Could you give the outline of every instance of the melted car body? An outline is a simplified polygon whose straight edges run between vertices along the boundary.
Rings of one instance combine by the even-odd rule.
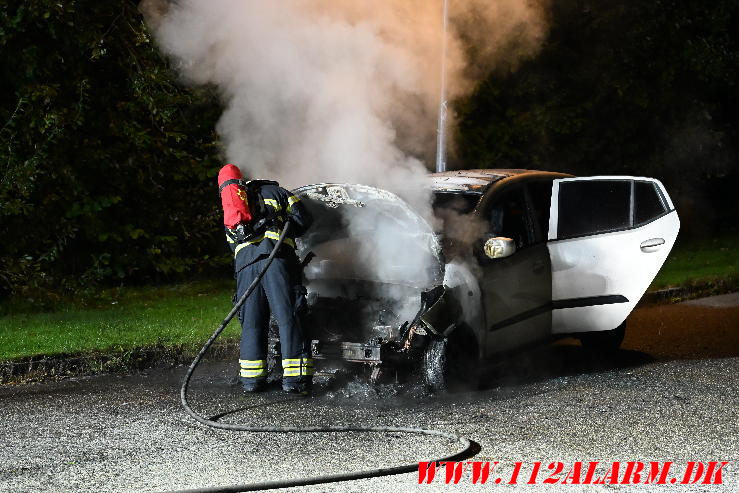
[[[310,229],[299,241],[299,253],[315,255],[303,272],[309,300],[304,323],[311,333],[313,358],[367,365],[374,379],[421,373],[432,388],[445,388],[453,378],[470,380],[477,360],[567,334],[580,336],[587,344],[613,350],[622,340],[625,320],[660,268],[678,235],[679,220],[664,186],[652,178],[613,176],[578,178],[566,174],[525,170],[464,170],[429,175],[435,217],[429,222],[392,193],[372,187],[346,184],[316,184],[294,190],[316,219]]]

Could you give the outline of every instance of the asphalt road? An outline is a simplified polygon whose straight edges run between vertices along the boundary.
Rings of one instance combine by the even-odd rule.
[[[243,395],[231,382],[232,366],[221,362],[209,362],[194,383],[193,398],[196,408],[208,414],[228,413],[223,420],[266,425],[329,425],[356,424],[418,426],[457,432],[477,442],[481,448],[474,460],[501,462],[491,477],[510,478],[515,462],[523,462],[519,482],[527,482],[535,461],[556,462],[599,461],[598,476],[611,461],[673,461],[680,477],[687,461],[730,461],[723,471],[723,485],[610,485],[598,486],[556,485],[560,491],[739,491],[739,295],[716,300],[639,309],[632,315],[623,350],[611,358],[594,358],[570,340],[512,356],[485,369],[484,389],[474,392],[441,396],[425,396],[419,388],[388,386],[376,390],[359,382],[322,383],[312,399],[287,398],[277,391],[255,396]],[[450,454],[459,446],[440,439],[394,434],[250,434],[205,429],[186,417],[179,406],[178,391],[183,368],[153,370],[130,376],[113,375],[74,379],[56,383],[0,387],[0,491],[158,491],[264,481],[391,466]],[[456,485],[445,485],[441,472],[431,485],[417,485],[417,474],[413,474],[299,488],[292,491],[480,491],[488,489],[550,491],[553,486],[472,485],[468,474]]]

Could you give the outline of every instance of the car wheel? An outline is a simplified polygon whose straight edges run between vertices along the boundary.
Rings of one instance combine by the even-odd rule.
[[[477,386],[477,347],[473,336],[460,328],[447,337],[434,337],[429,340],[423,355],[422,368],[423,382],[430,391],[435,393],[449,391],[474,390]]]
[[[612,330],[583,333],[579,338],[583,347],[589,350],[601,352],[612,352],[618,350],[625,337],[626,323],[625,321],[616,328]]]

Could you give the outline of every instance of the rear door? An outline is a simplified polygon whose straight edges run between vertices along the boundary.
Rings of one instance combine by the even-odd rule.
[[[663,264],[675,241],[679,230],[679,219],[672,203],[662,184],[656,179],[615,176],[559,179],[553,182],[549,221],[548,244],[552,269],[552,333],[569,333],[615,329],[624,321],[646,290]]]

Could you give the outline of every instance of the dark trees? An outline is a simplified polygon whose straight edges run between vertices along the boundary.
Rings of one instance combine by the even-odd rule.
[[[214,128],[221,109],[212,90],[188,88],[179,83],[152,41],[134,0],[95,2],[87,0],[12,2],[0,10],[0,293],[64,292],[100,282],[147,281],[226,266],[229,261],[217,229],[219,223],[214,178],[220,165]],[[613,173],[655,176],[665,181],[683,217],[684,231],[707,232],[736,222],[737,147],[739,128],[739,0],[699,1],[561,0],[551,2],[551,33],[538,56],[520,66],[516,72],[493,71],[469,98],[456,104],[460,124],[456,142],[458,167],[516,167],[561,170],[583,175]]]
[[[74,288],[101,280],[144,279],[214,265],[213,252],[223,251],[212,245],[217,210],[213,182],[218,165],[214,129],[219,110],[214,97],[206,91],[193,91],[178,84],[151,40],[134,2],[45,1],[19,2],[0,11],[0,57],[3,68],[0,95],[0,290],[7,291]]]
[[[737,217],[737,206],[728,190],[737,185],[737,148],[739,104],[739,1],[719,0],[715,2],[659,0],[653,2],[566,0],[553,2],[551,33],[539,56],[521,66],[515,73],[493,72],[471,97],[458,106],[461,122],[457,145],[460,163],[467,167],[514,167],[568,171],[579,175],[598,174],[633,174],[659,177],[666,183],[690,232],[707,232],[713,227],[724,227]]]

